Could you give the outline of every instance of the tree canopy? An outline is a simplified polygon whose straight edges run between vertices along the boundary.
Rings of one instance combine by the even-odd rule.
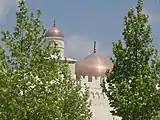
[[[26,6],[25,0],[19,0],[19,10],[16,14],[16,24],[14,27],[13,32],[5,31],[1,31],[1,38],[4,45],[0,44],[0,118],[4,120],[90,120],[91,116],[90,108],[88,88],[86,88],[83,92],[79,80],[72,79],[68,64],[66,60],[62,60],[59,54],[59,51],[55,48],[52,52],[49,46],[47,46],[45,37],[44,36],[45,31],[44,27],[41,22],[41,17],[42,15],[39,9],[35,14],[30,12]],[[51,58],[51,54],[58,57]]]
[[[148,20],[149,16],[143,13],[143,0],[138,0],[136,8],[137,9],[131,8],[128,13],[125,17],[125,21],[123,35],[123,40],[119,40],[113,44],[113,51],[114,57],[111,59],[114,65],[113,70],[109,73],[107,73],[107,79],[102,85],[104,91],[108,97],[110,104],[110,106],[114,109],[110,112],[114,115],[122,118],[122,120],[151,120],[152,117],[157,115],[160,108],[160,94],[158,86],[160,81],[160,77],[159,73],[160,69],[160,65],[159,54],[157,50],[153,45],[153,40],[150,35],[151,31],[151,25],[149,25]]]

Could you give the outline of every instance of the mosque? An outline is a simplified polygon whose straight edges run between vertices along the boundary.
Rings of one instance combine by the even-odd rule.
[[[70,70],[71,68],[71,73],[74,78],[80,78],[82,82],[83,83],[84,83],[89,87],[90,93],[91,106],[92,116],[92,120],[114,120],[115,118],[111,115],[110,111],[111,109],[109,105],[109,100],[108,102],[107,96],[102,93],[102,89],[100,85],[101,82],[105,75],[105,72],[108,70],[112,69],[113,65],[112,64],[108,59],[103,56],[102,56],[96,52],[96,42],[94,42],[94,47],[93,45],[94,50],[93,51],[92,50],[90,55],[81,60],[77,61],[74,59],[68,58],[65,56],[64,55],[65,46],[64,42],[65,38],[63,33],[59,30],[55,23],[55,19],[52,27],[46,32],[45,36],[50,45],[54,47],[53,41],[57,42],[57,47],[60,51],[60,54],[62,58],[66,57],[69,64]]]

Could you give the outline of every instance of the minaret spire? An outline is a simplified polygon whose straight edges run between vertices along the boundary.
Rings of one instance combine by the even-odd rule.
[[[96,41],[94,41],[94,47],[93,52],[96,53]]]
[[[53,26],[54,27],[56,27],[56,22],[54,17]]]

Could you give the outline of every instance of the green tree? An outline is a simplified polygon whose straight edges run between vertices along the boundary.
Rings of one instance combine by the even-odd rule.
[[[36,15],[29,12],[26,6],[25,0],[19,0],[19,10],[16,14],[16,24],[12,32],[6,31],[1,31],[1,38],[5,46],[5,50],[1,43],[0,48],[0,119],[7,120],[90,120],[91,116],[90,109],[90,104],[88,100],[89,96],[88,89],[87,87],[83,92],[81,86],[80,81],[72,79],[68,64],[66,60],[62,60],[59,55],[59,51],[55,48],[52,52],[49,46],[47,46],[45,37],[44,36],[45,30],[40,20],[41,16],[40,10],[37,11]],[[51,59],[51,54],[57,56]],[[5,54],[7,50],[10,54]]]
[[[111,59],[114,65],[112,71],[107,73],[107,80],[102,84],[103,90],[107,95],[110,102],[110,106],[114,109],[110,112],[114,115],[120,117],[124,120],[151,120],[152,116],[156,116],[160,108],[160,97],[159,90],[157,86],[160,79],[159,73],[160,69],[160,63],[158,53],[154,46],[152,44],[153,40],[150,35],[151,31],[151,27],[148,23],[148,16],[143,13],[143,0],[138,0],[136,8],[136,13],[133,8],[129,10],[128,14],[125,18],[125,22],[123,36],[123,40],[119,40],[119,41],[113,44],[113,51],[114,57]]]
[[[153,116],[152,120],[160,120],[160,114],[159,112],[157,116]]]

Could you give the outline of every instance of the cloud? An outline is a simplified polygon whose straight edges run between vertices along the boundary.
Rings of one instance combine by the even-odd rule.
[[[4,24],[6,19],[6,17],[12,9],[16,7],[18,0],[0,0],[0,24]]]
[[[149,16],[151,16],[151,21],[150,19],[151,24],[158,25],[159,27],[160,23],[160,15],[155,13],[153,13]]]
[[[77,59],[82,59],[93,52],[93,46],[94,40],[92,40],[89,38],[77,35],[70,35],[72,36],[68,36],[65,40],[65,54],[69,57]],[[101,43],[98,41],[96,41],[97,51],[98,53],[107,57],[109,54],[109,57],[112,53],[111,52],[111,46],[103,45],[102,41]],[[103,46],[107,46],[107,48],[105,47]]]
[[[160,14],[153,12],[148,11],[145,7],[143,10],[143,13],[147,14],[148,16],[149,14],[149,20],[150,24],[154,25],[158,25],[159,27],[160,23]]]

